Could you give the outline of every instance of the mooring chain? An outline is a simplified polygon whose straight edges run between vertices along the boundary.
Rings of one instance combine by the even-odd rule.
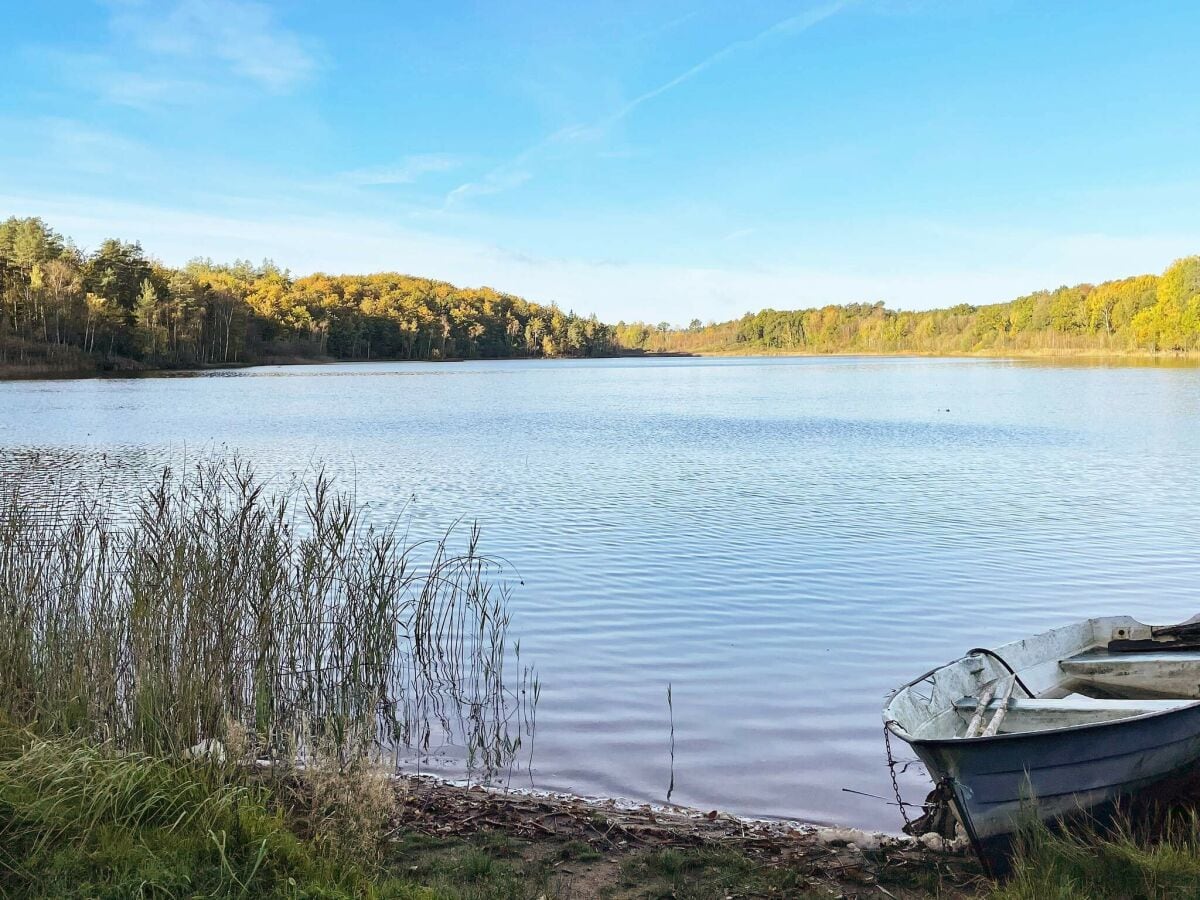
[[[888,767],[895,798],[906,828],[910,827],[912,823],[906,811],[906,805],[902,798],[896,772],[896,764],[891,747],[889,726],[894,723],[890,720],[884,723],[884,736]]]

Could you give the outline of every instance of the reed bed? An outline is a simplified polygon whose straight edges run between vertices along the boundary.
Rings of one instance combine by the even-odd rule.
[[[70,736],[117,750],[155,756],[204,754],[282,766],[331,762],[342,768],[369,760],[394,764],[447,746],[462,759],[469,777],[491,777],[514,764],[532,735],[538,682],[508,637],[507,595],[496,564],[478,552],[479,530],[472,527],[456,553],[454,531],[435,541],[408,542],[396,525],[368,523],[364,508],[322,473],[293,488],[273,491],[241,460],[208,459],[180,473],[169,469],[133,504],[116,502],[98,490],[66,491],[34,500],[15,483],[0,488],[0,713],[13,724],[45,736]]]

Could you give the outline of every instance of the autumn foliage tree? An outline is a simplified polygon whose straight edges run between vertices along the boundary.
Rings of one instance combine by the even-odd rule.
[[[181,268],[167,267],[147,256],[139,244],[107,239],[92,253],[84,253],[38,218],[11,218],[0,224],[0,365],[35,369],[213,365],[280,359],[433,359],[603,355],[613,351],[611,329],[592,316],[585,318],[488,288],[462,289],[447,283],[395,273],[293,276],[269,262],[222,264],[200,258]]]
[[[669,330],[639,322],[617,324],[613,333],[620,346],[650,352],[769,352],[834,353],[840,352],[915,353],[1161,352],[1200,352],[1200,257],[1189,257],[1173,263],[1162,276],[1144,275],[1094,285],[1084,284],[1033,293],[1005,303],[977,306],[963,303],[947,308],[916,312],[888,310],[882,303],[833,305],[797,310],[766,309],[731,321]]]

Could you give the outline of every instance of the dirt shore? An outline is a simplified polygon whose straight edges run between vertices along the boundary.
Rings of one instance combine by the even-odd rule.
[[[719,851],[715,858],[743,858],[759,869],[788,869],[809,895],[854,898],[972,897],[989,886],[970,853],[930,835],[925,841],[873,832],[790,823],[747,820],[714,811],[630,805],[558,794],[511,792],[479,787],[465,787],[430,778],[401,776],[396,779],[396,832],[460,839],[499,834],[513,840],[516,852],[529,861],[553,858],[561,896],[584,898],[640,897],[645,884],[622,884],[639,860],[660,855],[664,850]],[[729,896],[772,896],[770,891]],[[563,847],[576,848],[564,855]]]

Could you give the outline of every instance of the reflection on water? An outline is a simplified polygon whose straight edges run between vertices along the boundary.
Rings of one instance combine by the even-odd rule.
[[[279,480],[324,464],[380,517],[407,516],[414,535],[434,535],[461,516],[482,523],[484,552],[506,559],[523,581],[513,596],[513,630],[542,675],[534,776],[538,786],[661,801],[671,780],[667,684],[673,684],[676,802],[753,814],[894,827],[894,808],[840,788],[888,794],[879,711],[889,689],[972,646],[1001,642],[1084,615],[1128,613],[1153,621],[1176,621],[1196,612],[1200,580],[1200,368],[1063,365],[1053,361],[779,358],[391,364],[246,369],[188,378],[0,383],[0,477],[21,477],[26,490],[52,490],[63,477],[103,478],[114,492],[145,484],[162,464],[180,465],[209,452],[239,453]],[[917,798],[920,774],[910,771],[905,784]]]

